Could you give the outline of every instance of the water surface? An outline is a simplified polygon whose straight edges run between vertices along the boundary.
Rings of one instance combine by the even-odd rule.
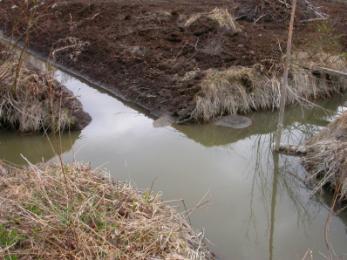
[[[301,259],[308,250],[313,250],[314,259],[322,259],[328,254],[324,238],[324,226],[328,213],[327,200],[322,196],[311,196],[310,190],[300,180],[306,175],[298,159],[284,156],[277,158],[271,154],[272,135],[276,127],[277,113],[266,112],[249,115],[254,124],[249,128],[235,130],[211,125],[154,127],[152,119],[122,103],[107,93],[89,86],[61,71],[55,71],[56,78],[63,83],[79,97],[85,110],[92,116],[92,122],[82,131],[63,135],[61,138],[53,137],[48,141],[46,136],[22,135],[0,131],[0,158],[19,164],[24,164],[21,154],[33,162],[53,160],[55,152],[62,152],[64,161],[80,160],[90,162],[95,167],[107,168],[115,178],[125,181],[130,181],[142,190],[153,186],[153,190],[162,191],[164,200],[182,199],[189,209],[204,204],[194,210],[189,219],[195,228],[203,230],[213,245],[213,249],[221,259]],[[286,130],[283,142],[298,143],[321,127],[326,125],[337,113],[344,109],[342,105],[347,98],[341,97],[320,103],[323,108],[305,109],[298,107],[288,109],[286,117]],[[329,237],[337,255],[347,258],[347,215],[333,216]],[[279,165],[274,164],[279,159]]]

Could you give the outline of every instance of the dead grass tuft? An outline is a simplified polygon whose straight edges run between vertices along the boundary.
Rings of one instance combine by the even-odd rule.
[[[203,235],[194,233],[186,220],[171,207],[161,201],[159,195],[148,192],[140,193],[128,184],[113,181],[108,175],[101,171],[91,170],[88,166],[76,163],[71,165],[65,165],[63,169],[59,166],[49,165],[39,167],[33,166],[26,169],[10,169],[7,174],[0,175],[0,234],[0,255],[4,257],[24,257],[28,259],[212,259],[211,255],[203,243]]]
[[[347,124],[347,113],[345,112],[336,120],[330,124],[323,130],[308,141],[306,145],[306,154],[303,158],[303,163],[306,169],[311,173],[312,179],[318,179],[319,181],[314,190],[316,192],[323,187],[328,187],[333,190],[337,190],[339,198],[343,200],[347,200]]]
[[[267,110],[273,110],[279,107],[281,77],[277,75],[267,75],[259,65],[252,68],[244,67],[233,67],[223,70],[210,69],[205,72],[205,76],[201,83],[201,90],[195,99],[196,105],[191,115],[192,119],[207,121],[224,114],[248,113],[252,111]],[[326,67],[341,70],[345,70],[347,62],[345,58],[338,56],[330,56],[326,54],[315,55],[317,57],[310,57],[304,53],[297,53],[293,59],[293,65],[290,71],[289,77],[289,86],[286,104],[304,103],[311,100],[330,97],[334,94],[344,92],[347,88],[347,82],[345,78],[332,75],[328,75],[315,71],[322,63]]]
[[[211,11],[212,12],[206,13],[199,13],[192,16],[185,22],[185,27],[189,27],[190,26],[202,17],[206,17],[212,20],[217,22],[220,27],[233,32],[237,32],[241,31],[235,20],[227,9],[223,8],[216,8]]]
[[[72,129],[82,129],[90,120],[89,116],[82,111],[82,107],[79,101],[73,97],[73,94],[57,83],[49,73],[42,73],[35,69],[19,62],[20,58],[12,53],[8,53],[6,57],[1,60],[0,67],[0,127],[17,129],[22,132],[36,132],[42,130],[49,130],[55,132]]]

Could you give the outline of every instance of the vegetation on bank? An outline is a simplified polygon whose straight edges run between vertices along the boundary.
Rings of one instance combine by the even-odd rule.
[[[57,82],[50,73],[40,71],[24,61],[23,53],[18,54],[0,44],[0,128],[7,128],[19,130],[21,132],[29,132],[48,131],[55,132],[69,130],[79,130],[86,126],[90,121],[89,115],[83,112],[81,103],[75,98],[71,92]]]
[[[270,75],[265,72],[261,65],[250,68],[241,66],[229,68],[225,70],[207,70],[201,84],[201,91],[196,98],[196,106],[191,115],[195,120],[201,120],[208,121],[221,115],[226,114],[248,113],[253,111],[270,110],[274,110],[280,108],[280,98],[281,94],[280,87],[282,83],[282,76],[279,74]],[[341,94],[347,90],[347,82],[346,77],[318,69],[321,67],[327,67],[334,70],[342,71],[347,68],[347,59],[341,55],[333,55],[321,53],[311,55],[306,52],[300,52],[295,55],[290,71],[290,77],[286,100],[286,105],[297,104],[307,104],[311,100],[325,99],[337,94]]]
[[[0,3],[0,24],[6,35],[20,40],[27,32],[29,36],[28,47],[93,80],[101,83],[120,98],[135,103],[146,110],[155,117],[170,115],[180,122],[195,121],[210,121],[222,115],[279,108],[279,88],[283,72],[283,63],[286,51],[287,31],[292,1],[270,0],[227,0],[215,1],[201,0],[181,1],[112,1],[62,1],[52,0],[41,2],[33,1],[5,0]],[[322,0],[316,1],[299,0],[296,14],[293,44],[293,65],[290,69],[288,104],[328,97],[345,90],[344,79],[328,70],[321,71],[321,67],[339,71],[347,67],[346,54],[347,48],[345,4]]]
[[[295,145],[284,145],[280,147],[280,152],[291,155],[301,156],[303,164],[309,174],[308,180],[315,185],[313,192],[315,193],[323,189],[335,194],[335,200],[341,202],[347,202],[347,112],[345,112],[325,128],[308,140],[305,144],[297,146]]]
[[[100,170],[93,170],[88,166],[78,163],[61,166],[55,165],[33,166],[22,169],[0,166],[0,256],[6,259],[137,259],[214,259],[206,247],[202,233],[195,233],[185,219],[172,207],[160,200],[160,196],[149,191],[145,192],[139,192],[128,184],[117,182]]]
[[[318,184],[316,186],[316,191],[323,187],[331,190],[336,193],[336,195],[339,200],[347,202],[347,112],[344,112],[342,115],[312,138],[305,144],[306,150],[305,154],[303,157],[303,163],[305,167],[311,174],[312,178],[318,180]]]

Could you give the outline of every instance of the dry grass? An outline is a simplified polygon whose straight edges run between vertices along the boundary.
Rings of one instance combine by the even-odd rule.
[[[260,66],[255,65],[253,68],[243,67],[234,67],[224,70],[209,69],[205,72],[205,76],[201,83],[201,91],[195,98],[196,105],[191,117],[196,120],[208,121],[223,114],[247,113],[252,111],[267,110],[273,110],[279,107],[281,77],[277,75],[268,76]],[[330,97],[334,94],[341,93],[347,89],[347,82],[345,78],[335,76],[319,75],[312,73],[314,68],[322,64],[326,67],[341,70],[345,70],[347,63],[346,59],[341,56],[331,56],[324,54],[309,57],[305,53],[301,52],[294,55],[293,60],[294,65],[291,68],[289,76],[289,86],[286,104],[304,103],[311,100]]]
[[[190,26],[202,17],[206,17],[212,20],[217,22],[220,27],[234,32],[238,32],[241,30],[240,29],[235,20],[227,9],[223,8],[216,8],[211,11],[212,12],[206,13],[198,13],[190,17],[185,23],[185,27],[189,27]]]
[[[339,198],[343,200],[347,200],[347,111],[343,115],[329,125],[319,133],[308,141],[306,145],[306,153],[303,159],[303,163],[306,168],[311,174],[311,178],[318,179],[319,181],[315,188],[315,192],[327,186],[333,190],[337,190]]]
[[[49,73],[42,73],[20,62],[19,56],[7,51],[7,55],[3,55],[0,64],[0,127],[17,129],[22,132],[34,132],[44,130],[49,130],[55,132],[72,129],[79,129],[85,126],[89,120],[88,114],[83,113],[81,104],[73,97],[72,93],[67,90],[58,84]]]
[[[140,193],[128,184],[115,182],[104,172],[91,170],[89,166],[78,164],[64,166],[63,170],[59,167],[54,165],[38,167],[32,166],[28,169],[11,169],[5,174],[0,175],[0,255],[29,259],[203,259],[209,259],[213,258],[203,243],[203,235],[194,233],[186,220],[171,207],[160,200],[159,195],[148,192]]]

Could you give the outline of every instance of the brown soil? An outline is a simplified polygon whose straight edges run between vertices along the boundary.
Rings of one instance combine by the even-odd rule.
[[[199,84],[204,75],[202,71],[212,68],[217,69],[224,69],[234,66],[250,67],[260,63],[264,69],[264,73],[272,74],[281,71],[281,60],[285,50],[290,7],[285,7],[276,1],[252,0],[220,0],[162,1],[158,0],[146,1],[125,0],[113,1],[65,1],[49,0],[38,8],[38,16],[30,32],[30,48],[46,56],[52,55],[57,62],[103,84],[120,97],[144,108],[156,117],[162,114],[169,114],[182,119],[191,113],[195,106],[195,98],[201,89]],[[347,51],[346,5],[321,0],[313,2],[331,17],[326,21],[304,22],[315,17],[314,13],[300,0],[295,33],[295,47],[301,49],[317,47],[340,53]],[[29,12],[23,0],[5,0],[0,3],[0,25],[7,35],[22,36],[27,28]],[[211,12],[216,7],[228,9],[236,21],[240,30],[234,31],[220,26],[218,22],[206,16],[202,16],[187,27],[184,23],[195,14]],[[188,80],[180,80],[189,71],[199,71]],[[311,39],[318,39],[313,44]]]

